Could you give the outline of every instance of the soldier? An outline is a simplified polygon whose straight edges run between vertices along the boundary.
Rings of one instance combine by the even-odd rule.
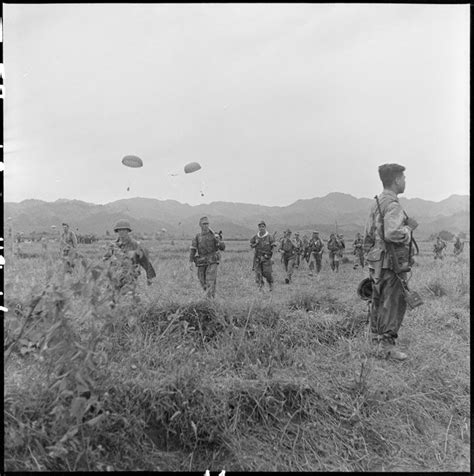
[[[413,263],[412,231],[417,228],[418,224],[414,219],[408,217],[401,207],[397,195],[405,191],[405,167],[397,164],[384,164],[377,169],[384,188],[382,193],[376,198],[377,202],[372,206],[365,230],[364,242],[373,244],[366,257],[370,275],[373,282],[373,290],[370,314],[370,323],[373,341],[378,347],[379,355],[404,361],[408,356],[394,347],[407,305],[404,292],[406,285],[406,272]],[[392,257],[396,257],[396,263]]]
[[[60,255],[64,262],[64,270],[69,273],[71,273],[74,266],[74,260],[76,256],[77,248],[77,237],[73,231],[69,230],[69,225],[63,221],[62,226],[63,230],[60,235]]]
[[[301,258],[303,251],[303,243],[301,239],[300,240],[300,236],[299,232],[296,232],[295,235],[294,241],[297,247],[296,253],[295,264],[295,268],[298,269],[300,264]]]
[[[354,266],[354,269],[358,268],[359,263],[363,269],[364,267],[364,255],[363,240],[360,233],[357,233],[355,239],[353,243],[353,253],[358,261],[358,264],[356,260],[356,262]]]
[[[461,254],[463,250],[464,244],[464,242],[461,242],[460,237],[459,235],[456,235],[453,247],[454,256],[457,256]]]
[[[258,233],[251,238],[250,243],[251,248],[255,249],[255,253],[253,261],[253,271],[255,271],[255,275],[259,290],[263,290],[264,284],[263,278],[265,278],[269,285],[271,291],[273,290],[272,261],[273,250],[277,245],[273,236],[268,233],[265,222],[262,220],[258,225]]]
[[[313,276],[313,271],[316,266],[316,273],[319,274],[321,268],[324,245],[322,241],[319,236],[319,231],[313,231],[312,236],[310,240],[306,251],[309,261],[309,267],[310,271],[308,275]]]
[[[206,297],[211,298],[215,297],[217,273],[217,269],[220,259],[220,251],[225,251],[225,244],[222,239],[222,236],[212,231],[209,227],[209,218],[203,217],[198,221],[202,231],[196,235],[192,242],[190,249],[190,269],[192,270],[194,262],[198,269],[198,277],[201,285],[206,293]]]
[[[291,282],[293,271],[295,265],[297,250],[297,246],[294,240],[291,239],[291,230],[287,229],[284,233],[284,237],[280,240],[280,247],[279,251],[282,252],[282,261],[284,265],[287,275],[285,279],[285,283],[288,284]]]
[[[147,285],[152,285],[152,279],[157,276],[149,258],[148,250],[142,246],[139,242],[131,238],[129,234],[132,230],[129,221],[124,219],[119,219],[114,227],[114,231],[118,236],[116,240],[110,246],[102,260],[110,260],[113,256],[115,260],[112,265],[116,272],[112,273],[115,284],[115,288],[121,292],[126,291],[135,291],[137,280],[140,274],[140,266],[146,271]]]
[[[441,239],[440,234],[439,236],[438,234],[436,243],[434,245],[433,249],[435,256],[434,254],[434,259],[440,259],[442,260],[444,258],[443,253],[443,251],[446,247],[447,246],[445,241]]]
[[[327,246],[329,251],[329,256],[330,266],[333,271],[338,272],[339,268],[339,262],[342,252],[343,248],[343,244],[341,242],[339,238],[335,233],[331,233]]]
[[[307,261],[305,262],[309,262],[309,255],[307,249],[308,249],[309,241],[309,240],[306,234],[304,234],[302,240],[302,252],[301,254],[303,259]]]

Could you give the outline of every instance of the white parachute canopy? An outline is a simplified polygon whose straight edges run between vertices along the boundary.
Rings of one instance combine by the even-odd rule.
[[[126,166],[126,167],[135,168],[139,168],[143,167],[143,163],[142,159],[137,156],[133,155],[127,155],[122,158],[122,164]],[[131,187],[131,180],[129,180],[129,184],[127,187],[127,192],[129,192]]]

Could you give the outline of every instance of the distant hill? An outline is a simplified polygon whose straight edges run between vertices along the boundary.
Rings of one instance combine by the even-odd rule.
[[[248,238],[256,231],[258,220],[265,219],[269,230],[281,233],[284,228],[290,227],[305,234],[316,228],[326,237],[337,226],[339,231],[350,237],[363,228],[374,199],[356,198],[348,194],[334,192],[325,196],[297,201],[285,207],[272,207],[253,204],[226,202],[215,202],[193,206],[172,200],[160,200],[148,198],[131,198],[100,205],[74,200],[61,199],[54,202],[47,202],[39,200],[25,200],[19,203],[4,202],[5,227],[9,224],[7,217],[12,217],[15,231],[29,233],[33,231],[41,232],[50,231],[52,225],[60,226],[63,221],[70,223],[71,228],[82,233],[92,233],[103,236],[108,231],[112,233],[113,224],[120,218],[128,218],[135,232],[152,234],[165,229],[168,236],[189,238],[199,230],[198,219],[205,214],[210,218],[212,228],[216,231],[222,230],[226,238]],[[420,225],[416,232],[417,237],[424,240],[433,233],[446,230],[456,233],[462,231],[468,233],[470,226],[470,209],[469,196],[453,195],[442,201],[436,202],[419,199],[399,199],[409,215],[417,219]]]

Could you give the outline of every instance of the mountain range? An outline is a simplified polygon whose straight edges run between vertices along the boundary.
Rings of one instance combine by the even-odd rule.
[[[18,203],[4,202],[4,223],[6,228],[12,222],[15,232],[52,232],[51,225],[59,227],[63,221],[68,222],[72,230],[85,234],[91,233],[102,236],[108,231],[113,235],[113,224],[120,218],[128,218],[134,231],[140,234],[162,234],[170,237],[189,238],[199,231],[198,221],[201,216],[208,215],[213,231],[222,230],[226,238],[248,238],[256,231],[258,221],[265,219],[269,232],[278,231],[278,235],[288,227],[303,234],[317,228],[325,239],[337,226],[338,232],[351,237],[358,231],[362,232],[374,199],[356,198],[348,194],[334,192],[322,197],[300,200],[283,207],[218,201],[194,206],[173,200],[161,200],[149,198],[129,198],[101,205],[77,200],[60,199],[53,202],[30,199]],[[408,214],[420,223],[415,235],[420,239],[426,239],[432,234],[443,230],[469,233],[470,221],[470,203],[468,195],[452,195],[445,200],[434,202],[416,198],[412,199],[400,198],[400,202]]]

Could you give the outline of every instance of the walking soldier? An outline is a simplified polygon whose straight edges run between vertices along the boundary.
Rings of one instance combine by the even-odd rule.
[[[306,251],[309,261],[310,276],[312,276],[314,268],[316,268],[316,273],[319,274],[321,268],[324,245],[322,241],[319,236],[319,231],[313,231],[312,236],[310,240]]]
[[[356,238],[353,243],[353,254],[354,254],[356,258],[356,262],[354,266],[354,269],[358,268],[359,263],[362,268],[364,267],[364,255],[363,240],[360,233],[357,233]]]
[[[341,256],[343,248],[343,245],[338,237],[335,233],[331,233],[330,238],[327,245],[329,252],[329,256],[330,266],[333,271],[338,272],[339,268],[339,260]]]
[[[137,281],[140,274],[140,266],[146,271],[147,284],[151,286],[151,281],[156,275],[155,271],[149,259],[149,254],[147,249],[142,246],[139,242],[131,238],[129,234],[132,230],[129,221],[124,219],[119,219],[114,227],[114,231],[119,236],[111,245],[103,257],[103,261],[109,261],[111,268],[110,274],[115,290],[123,294],[127,292],[135,293]]]
[[[446,247],[447,246],[445,241],[441,239],[442,238],[438,235],[436,243],[434,245],[433,249],[435,256],[434,254],[434,259],[440,259],[442,260],[444,258],[443,253],[443,251]]]
[[[63,222],[62,225],[63,230],[60,235],[60,255],[63,260],[64,264],[64,270],[69,273],[71,273],[74,266],[74,260],[76,256],[77,248],[77,238],[75,234],[72,230],[69,230],[69,224]]]
[[[272,261],[273,250],[277,245],[273,236],[267,231],[265,222],[262,220],[258,225],[259,232],[251,238],[250,245],[255,251],[253,262],[253,270],[255,273],[256,282],[260,290],[263,290],[264,284],[264,277],[269,285],[271,291],[273,290]]]
[[[291,230],[287,229],[284,233],[284,237],[280,240],[280,252],[282,252],[282,262],[283,262],[286,274],[285,283],[290,284],[295,264],[297,252],[297,246],[294,240],[291,239]]]
[[[220,234],[213,232],[209,227],[209,218],[203,217],[198,221],[202,231],[194,237],[190,249],[190,269],[192,269],[193,262],[198,269],[198,276],[200,283],[208,298],[214,298],[216,290],[217,272],[218,265],[220,261],[220,251],[225,251],[225,244]]]

